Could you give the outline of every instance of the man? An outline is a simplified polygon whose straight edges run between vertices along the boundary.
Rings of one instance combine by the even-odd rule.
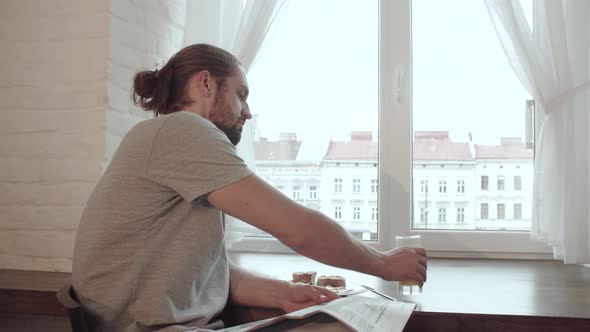
[[[421,286],[426,279],[426,254],[423,249],[406,248],[385,252],[378,252],[352,237],[336,223],[320,213],[297,204],[256,176],[236,153],[235,146],[240,140],[243,125],[252,117],[247,102],[249,89],[244,71],[236,58],[224,50],[205,44],[188,46],[174,55],[161,70],[139,72],[134,79],[134,101],[148,111],[153,111],[157,117],[137,124],[123,139],[108,168],[87,202],[77,234],[73,265],[73,286],[84,308],[99,320],[100,329],[120,331],[183,331],[196,328],[217,328],[223,325],[214,318],[223,309],[229,296],[238,305],[278,308],[291,311],[332,300],[338,296],[323,288],[270,279],[250,273],[229,262],[225,248],[221,211],[234,216],[269,233],[298,253],[327,264],[378,276],[386,280],[416,280]]]

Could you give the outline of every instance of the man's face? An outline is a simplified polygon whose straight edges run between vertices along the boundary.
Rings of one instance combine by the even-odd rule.
[[[237,73],[227,77],[221,87],[218,87],[213,105],[209,115],[209,120],[213,122],[216,126],[226,134],[232,144],[236,145],[239,143],[245,122],[252,117],[247,103],[247,99],[249,91],[244,71],[240,66]]]

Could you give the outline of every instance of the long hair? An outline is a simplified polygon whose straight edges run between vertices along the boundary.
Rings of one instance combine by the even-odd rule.
[[[193,74],[204,70],[208,70],[219,86],[223,86],[226,78],[235,72],[239,64],[237,58],[230,53],[220,48],[206,44],[196,44],[186,47],[175,54],[161,69],[141,71],[135,74],[134,79],[132,99],[134,103],[147,111],[153,111],[155,116],[176,112],[181,110],[193,102],[187,97],[186,84]]]

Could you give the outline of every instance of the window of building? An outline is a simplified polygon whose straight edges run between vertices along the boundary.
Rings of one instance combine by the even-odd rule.
[[[427,209],[423,207],[421,207],[420,210],[420,221],[421,223],[425,223],[427,219]]]
[[[371,210],[371,219],[372,221],[376,221],[378,217],[378,211],[376,207],[372,207]]]
[[[316,200],[317,198],[317,190],[318,192],[317,186],[309,186],[309,199],[312,200]]]
[[[334,192],[337,193],[341,193],[342,191],[343,185],[342,187],[343,179],[341,178],[338,178],[334,179]]]
[[[485,220],[489,219],[488,207],[488,203],[481,203],[480,206],[480,219]]]
[[[342,218],[342,207],[340,206],[335,206],[334,209],[334,218],[337,220],[341,220]]]
[[[514,189],[515,191],[519,191],[522,190],[522,177],[519,175],[515,176],[514,177]]]
[[[301,187],[299,186],[293,186],[292,189],[292,198],[295,200],[299,200],[301,197]]]
[[[505,204],[503,203],[498,203],[497,206],[497,219],[502,220],[506,219],[505,218]]]
[[[488,190],[488,176],[481,176],[481,190]]]
[[[374,194],[378,193],[378,180],[376,179],[371,179],[371,193]]]
[[[355,193],[360,193],[360,184],[361,180],[359,179],[353,179],[353,188],[352,192]]]
[[[439,180],[439,193],[444,194],[446,194],[447,190],[447,181],[443,179]]]
[[[464,223],[465,221],[465,209],[464,207],[461,207],[457,208],[457,222],[460,223]]]
[[[497,178],[497,190],[501,191],[505,190],[505,177],[503,175],[499,175]]]
[[[457,193],[462,194],[466,193],[465,192],[465,180],[461,179],[457,180]]]
[[[514,211],[514,219],[517,220],[521,220],[522,218],[522,204],[520,203],[515,203],[513,207]]]
[[[427,193],[428,193],[428,180],[424,179],[420,180],[420,192],[424,194]]]
[[[439,208],[438,211],[438,221],[442,223],[446,222],[446,208]]]
[[[361,208],[357,206],[356,206],[354,207],[353,208],[353,220],[360,220],[360,212]]]

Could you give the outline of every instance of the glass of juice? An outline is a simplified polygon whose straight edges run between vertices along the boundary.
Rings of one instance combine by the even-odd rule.
[[[395,248],[405,247],[416,248],[421,248],[422,246],[421,235],[413,235],[411,236],[395,236]],[[399,293],[403,295],[411,295],[418,294],[422,292],[422,290],[417,282],[412,280],[403,280],[399,282]]]

